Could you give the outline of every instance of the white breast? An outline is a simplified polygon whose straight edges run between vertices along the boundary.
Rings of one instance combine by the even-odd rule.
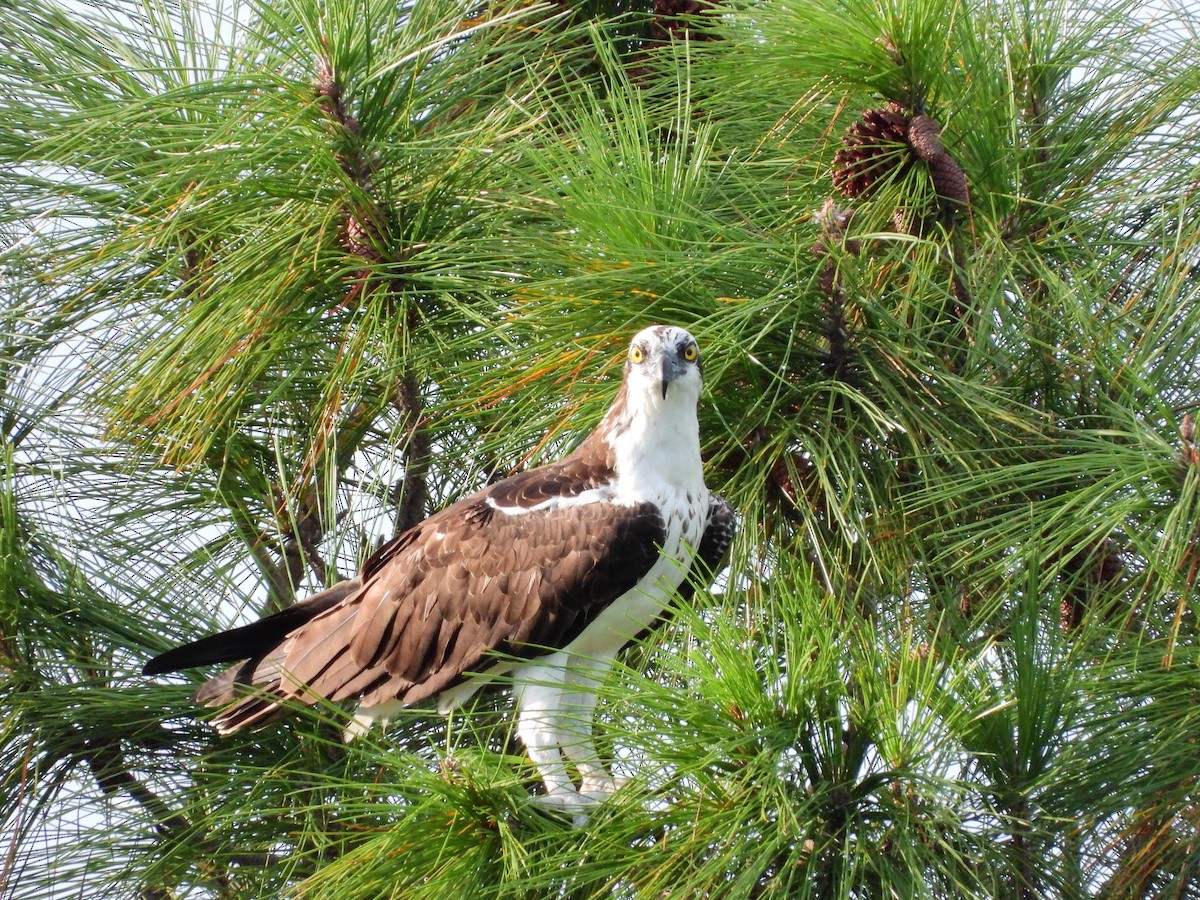
[[[636,586],[607,606],[567,649],[574,656],[601,658],[614,655],[622,646],[656,620],[687,573],[706,524],[710,495],[704,484],[696,412],[696,396],[677,391],[664,398],[650,392],[642,394],[630,393],[627,417],[608,439],[613,451],[616,477],[612,486],[612,500],[629,505],[648,502],[660,508],[666,527],[661,556]]]

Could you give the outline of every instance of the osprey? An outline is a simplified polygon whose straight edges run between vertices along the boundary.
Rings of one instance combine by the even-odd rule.
[[[596,688],[621,648],[655,623],[676,591],[689,598],[694,588],[686,579],[693,566],[711,575],[729,548],[734,529],[734,510],[704,485],[696,413],[702,382],[700,355],[695,339],[682,328],[659,325],[642,330],[631,342],[618,395],[596,429],[565,459],[506,478],[449,506],[392,539],[366,561],[359,575],[254,623],[177,647],[152,659],[142,671],[151,675],[220,662],[238,662],[200,687],[194,699],[221,710],[213,722],[221,734],[263,725],[277,718],[286,702],[358,700],[358,711],[347,738],[412,703],[435,697],[440,712],[449,712],[498,675],[511,676],[518,710],[517,730],[542,778],[549,803],[576,811],[615,789],[591,741]]]

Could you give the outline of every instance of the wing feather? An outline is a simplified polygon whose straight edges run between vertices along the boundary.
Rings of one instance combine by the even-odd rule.
[[[362,587],[303,623],[271,650],[223,675],[222,690],[209,691],[205,699],[230,699],[230,680],[265,688],[271,697],[254,696],[223,712],[217,723],[226,731],[272,721],[273,707],[287,700],[359,699],[365,707],[393,700],[410,703],[428,698],[495,664],[494,652],[532,658],[548,647],[569,644],[604,607],[637,584],[656,561],[666,530],[661,516],[652,504],[625,506],[602,502],[539,509],[514,515],[493,511],[480,515],[477,498],[449,507],[397,538],[365,566]],[[522,495],[527,501],[542,496],[531,479]]]

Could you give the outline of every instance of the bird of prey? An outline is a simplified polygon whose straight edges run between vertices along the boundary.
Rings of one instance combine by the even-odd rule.
[[[702,382],[700,351],[693,336],[679,327],[657,325],[637,333],[628,350],[620,389],[604,418],[576,450],[561,460],[498,481],[399,534],[368,559],[357,576],[259,621],[167,651],[146,664],[143,674],[152,675],[216,663],[237,663],[201,686],[194,699],[220,709],[213,722],[221,734],[263,725],[278,717],[285,703],[356,700],[359,709],[347,737],[415,702],[433,698],[446,714],[499,675],[511,678],[518,712],[517,731],[545,783],[546,803],[577,811],[611,793],[615,784],[591,742],[596,687],[622,647],[656,623],[675,591],[689,598],[695,585],[686,578],[693,567],[710,578],[730,546],[736,521],[733,508],[704,485],[696,414]]]

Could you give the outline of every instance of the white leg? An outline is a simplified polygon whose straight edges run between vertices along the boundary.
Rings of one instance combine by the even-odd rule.
[[[569,660],[566,672],[560,728],[565,740],[562,750],[575,766],[581,779],[579,791],[581,796],[599,800],[616,790],[613,778],[600,760],[592,739],[595,709],[597,702],[596,689],[611,667],[612,659],[600,659],[573,657]]]
[[[566,654],[556,652],[535,665],[522,666],[515,674],[517,679],[516,698],[518,709],[517,731],[545,783],[548,801],[554,805],[573,808],[579,806],[579,797],[567,773],[561,751],[565,738],[561,732],[559,720],[564,688],[563,683]]]

